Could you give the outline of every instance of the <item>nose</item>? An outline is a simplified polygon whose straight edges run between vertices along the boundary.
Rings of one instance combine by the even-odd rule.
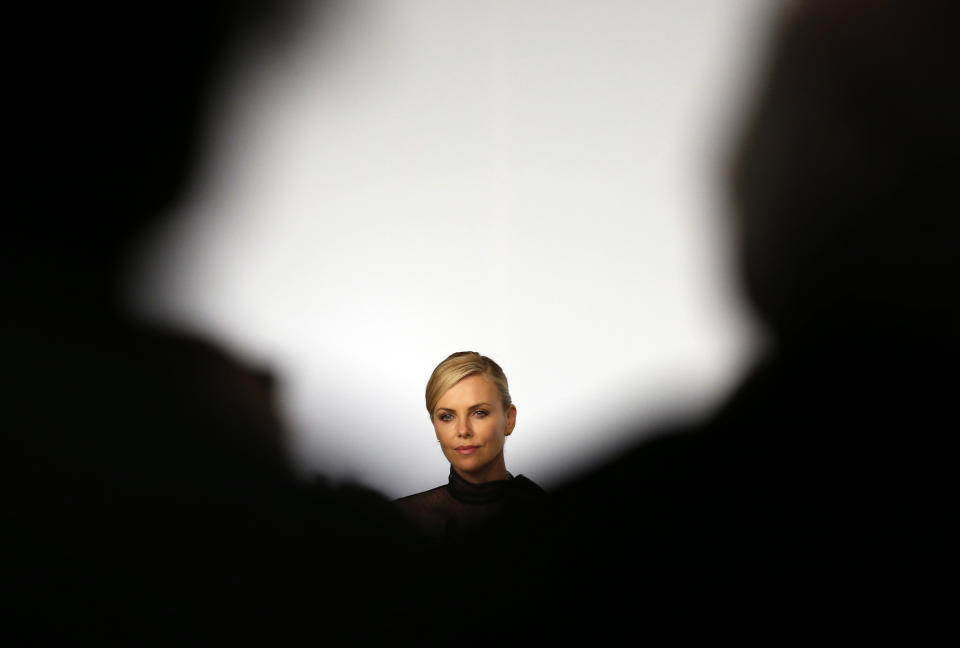
[[[470,427],[469,422],[467,418],[460,418],[457,427],[457,436],[461,438],[467,438],[472,436],[472,430]]]

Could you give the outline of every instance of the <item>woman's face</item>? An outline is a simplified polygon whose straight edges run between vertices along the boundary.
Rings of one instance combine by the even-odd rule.
[[[516,421],[516,409],[513,405],[505,412],[497,387],[483,374],[474,374],[461,380],[442,395],[434,409],[432,420],[438,440],[445,456],[457,472],[466,480],[477,483],[507,478],[503,454],[504,439],[511,434]]]

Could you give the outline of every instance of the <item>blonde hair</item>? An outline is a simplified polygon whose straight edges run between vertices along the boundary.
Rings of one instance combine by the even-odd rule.
[[[473,351],[464,351],[451,354],[435,368],[426,386],[425,395],[427,411],[431,418],[435,407],[442,395],[462,379],[472,375],[484,375],[495,385],[499,393],[505,411],[509,409],[512,403],[506,376],[500,366],[490,358]]]

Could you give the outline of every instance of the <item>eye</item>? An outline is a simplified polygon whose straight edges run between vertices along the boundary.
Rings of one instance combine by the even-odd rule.
[[[451,414],[447,412],[443,412],[443,413],[438,414],[437,418],[441,421],[445,422],[449,422],[453,418],[452,414]]]
[[[475,415],[478,417],[482,418],[487,416],[488,415],[488,411],[480,409],[475,411]]]

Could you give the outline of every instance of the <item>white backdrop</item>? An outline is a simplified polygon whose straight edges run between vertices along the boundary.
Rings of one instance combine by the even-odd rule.
[[[661,415],[695,416],[723,396],[758,344],[759,335],[731,282],[731,243],[724,225],[723,164],[767,37],[774,0],[522,1],[385,0],[353,2],[317,21],[308,15],[299,38],[284,49],[249,46],[226,74],[214,105],[200,172],[176,214],[144,249],[132,294],[138,311],[213,335],[243,357],[272,369],[280,377],[282,405],[292,430],[291,451],[301,466],[340,479],[358,480],[394,498],[444,483],[448,466],[438,448],[423,403],[423,390],[432,368],[452,351],[475,350],[493,357],[506,371],[518,412],[518,425],[506,448],[507,468],[550,487],[637,439],[643,426]]]

